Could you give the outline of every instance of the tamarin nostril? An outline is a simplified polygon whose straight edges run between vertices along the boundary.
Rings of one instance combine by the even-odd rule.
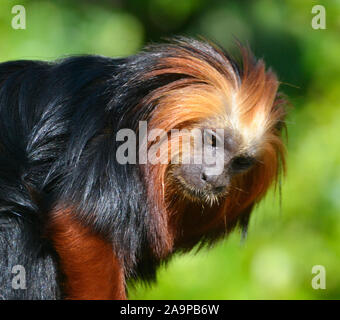
[[[205,173],[202,173],[201,179],[206,182],[207,180],[207,175],[206,177]]]
[[[224,186],[218,186],[220,187],[215,187],[214,190],[215,192],[220,193],[224,191],[226,187]]]

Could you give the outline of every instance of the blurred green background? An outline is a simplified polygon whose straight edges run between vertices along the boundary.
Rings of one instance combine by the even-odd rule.
[[[271,1],[267,0],[249,1],[175,0],[37,1],[19,0],[21,2],[2,0],[0,4],[0,61],[16,59],[53,59],[72,54],[93,53],[111,56],[123,56],[135,53],[147,42],[154,41],[173,35],[204,36],[219,43],[226,48],[233,48],[234,37],[245,43],[249,43],[256,55],[263,58],[277,73],[282,83],[281,90],[288,95],[293,106],[288,121],[288,173],[282,184],[282,208],[278,193],[270,192],[253,214],[246,243],[240,245],[240,234],[235,232],[226,240],[211,250],[174,258],[167,268],[161,269],[158,274],[158,283],[149,287],[138,285],[130,290],[130,297],[134,299],[336,299],[340,298],[340,122],[340,0],[321,1],[301,0]],[[16,3],[26,7],[26,30],[14,30],[11,26],[11,9]],[[311,27],[312,7],[317,4],[325,5],[327,29],[315,30]],[[323,265],[326,269],[326,290],[314,290],[311,285],[313,265]]]

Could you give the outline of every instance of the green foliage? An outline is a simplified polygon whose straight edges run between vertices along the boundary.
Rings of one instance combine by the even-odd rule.
[[[282,82],[282,89],[288,96],[293,106],[288,121],[288,173],[282,184],[282,207],[280,211],[279,195],[271,192],[253,214],[246,244],[240,246],[240,236],[236,231],[228,239],[211,250],[174,258],[168,267],[160,270],[157,284],[150,287],[139,285],[130,291],[132,298],[143,299],[340,299],[340,154],[339,150],[340,130],[340,3],[336,1],[319,1],[327,10],[327,30],[314,30],[311,26],[313,2],[292,0],[282,1],[259,0],[255,1],[217,1],[201,0],[179,1],[162,0],[90,1],[21,1],[27,12],[27,30],[15,30],[11,28],[13,2],[2,0],[0,6],[0,61],[25,58],[53,59],[71,54],[92,53],[114,56],[121,56],[136,53],[146,41],[159,41],[163,37],[179,34],[192,36],[201,35],[217,41],[227,48],[234,50],[233,37],[245,42],[277,72]],[[327,290],[314,290],[311,285],[313,265],[326,266]]]

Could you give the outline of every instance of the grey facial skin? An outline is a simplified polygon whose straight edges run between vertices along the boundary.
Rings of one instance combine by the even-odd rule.
[[[233,177],[246,172],[253,166],[255,159],[247,153],[241,154],[238,147],[237,138],[233,138],[223,135],[218,135],[214,132],[208,130],[204,137],[204,141],[202,149],[203,155],[200,162],[192,160],[189,164],[184,164],[177,166],[173,171],[173,175],[188,193],[194,196],[199,196],[203,194],[208,195],[217,196],[226,193]]]

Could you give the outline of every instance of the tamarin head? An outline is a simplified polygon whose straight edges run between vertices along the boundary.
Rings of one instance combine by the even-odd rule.
[[[256,60],[249,50],[240,46],[241,58],[239,64],[223,50],[210,42],[179,38],[166,44],[152,45],[131,60],[130,72],[127,76],[127,80],[120,87],[120,92],[113,104],[118,105],[124,104],[124,112],[120,118],[119,127],[138,128],[139,121],[147,121],[147,132],[154,130],[163,133],[144,137],[143,142],[139,141],[149,153],[151,150],[159,161],[149,161],[140,166],[146,194],[149,231],[148,240],[153,252],[159,257],[163,257],[177,249],[190,249],[196,244],[210,242],[230,231],[238,224],[246,227],[250,213],[254,205],[261,199],[284,166],[284,148],[281,138],[281,130],[284,125],[285,112],[284,101],[277,92],[279,83],[274,73],[266,69],[263,60]]]
[[[284,123],[285,111],[283,101],[278,94],[278,81],[274,73],[266,70],[263,60],[256,60],[248,50],[241,47],[242,61],[240,66],[221,49],[210,43],[193,40],[181,39],[171,44],[157,48],[159,56],[151,71],[145,71],[145,78],[162,79],[168,77],[172,80],[150,92],[143,103],[154,107],[150,117],[149,128],[159,128],[165,131],[169,137],[162,142],[167,145],[169,164],[156,166],[154,178],[160,183],[163,199],[178,197],[188,201],[211,205],[218,203],[225,208],[237,207],[240,211],[260,199],[277,176],[284,161],[284,149],[281,139],[281,129]]]

